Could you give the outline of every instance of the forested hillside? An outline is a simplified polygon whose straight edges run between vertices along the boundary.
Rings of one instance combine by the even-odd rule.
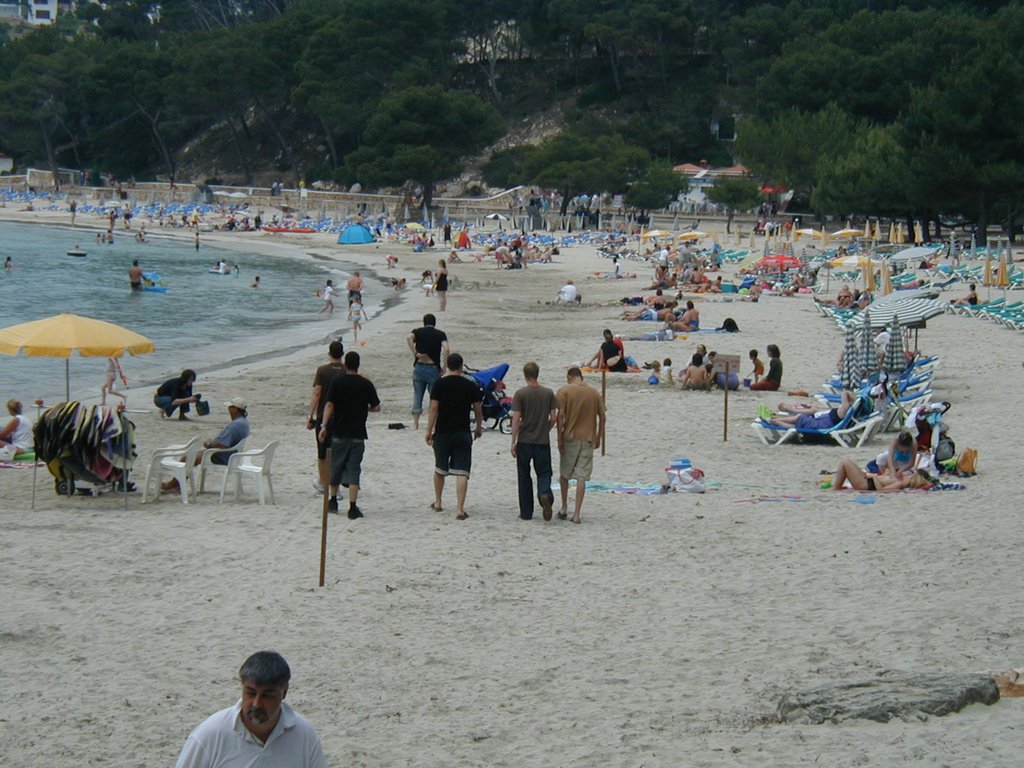
[[[670,167],[681,162],[744,163],[762,180],[789,187],[817,211],[962,216],[981,222],[1012,219],[1024,193],[1024,8],[1017,2],[830,0],[735,2],[708,0],[253,0],[108,0],[103,7],[90,3],[52,27],[26,33],[8,29],[0,48],[0,147],[22,166],[91,168],[124,177],[204,180],[206,174],[231,182],[326,180],[372,188],[416,181],[430,197],[436,182],[456,176],[465,162],[494,147],[483,170],[490,184],[537,183],[573,191],[629,191],[632,203],[648,208],[662,205],[681,183]],[[536,143],[515,145],[528,134]]]

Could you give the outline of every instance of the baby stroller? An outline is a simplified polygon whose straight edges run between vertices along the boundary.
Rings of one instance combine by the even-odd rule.
[[[502,434],[511,434],[512,428],[512,422],[511,411],[512,401],[505,393],[505,385],[503,379],[509,368],[509,364],[500,364],[493,367],[479,371],[466,368],[466,375],[474,380],[483,393],[482,402],[482,411],[485,422],[493,419],[491,425],[483,424],[489,429],[498,428]]]

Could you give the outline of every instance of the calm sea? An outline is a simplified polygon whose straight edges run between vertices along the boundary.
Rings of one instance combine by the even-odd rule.
[[[221,363],[257,358],[278,351],[318,342],[349,326],[343,297],[331,320],[316,315],[321,305],[315,294],[327,278],[344,281],[353,265],[337,262],[318,262],[217,249],[203,244],[197,253],[190,242],[152,237],[149,243],[136,243],[130,234],[118,235],[113,245],[95,244],[94,235],[68,229],[0,223],[0,264],[10,254],[16,267],[7,273],[0,269],[0,328],[68,312],[116,323],[151,338],[157,346],[154,354],[122,357],[122,365],[130,386],[155,385],[190,366],[199,372]],[[14,396],[27,405],[40,397],[50,404],[64,399],[64,360],[19,356],[0,355],[0,403]],[[105,359],[74,356],[70,359],[71,397],[77,399],[95,399],[104,376]],[[169,291],[131,293],[126,272],[136,258],[145,271],[158,272]],[[223,276],[209,273],[210,267],[221,258],[240,265],[240,273]],[[367,280],[366,310],[372,315],[384,291]],[[78,245],[89,254],[84,259],[68,256],[67,251]],[[250,288],[255,276],[260,275],[260,289]]]

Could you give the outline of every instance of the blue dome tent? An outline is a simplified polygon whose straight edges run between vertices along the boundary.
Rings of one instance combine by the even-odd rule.
[[[364,225],[358,224],[354,224],[345,228],[338,237],[338,244],[359,244],[372,243],[375,239],[372,233]]]

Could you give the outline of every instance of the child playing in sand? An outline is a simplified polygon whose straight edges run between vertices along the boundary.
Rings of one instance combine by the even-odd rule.
[[[427,297],[432,296],[434,289],[434,282],[432,270],[427,269],[421,274],[423,288]]]
[[[661,364],[662,368],[662,374],[661,379],[662,383],[673,383],[672,359],[666,357]]]
[[[361,297],[357,295],[352,300],[349,307],[348,319],[352,320],[353,328],[353,336],[355,341],[358,341],[358,331],[365,322],[368,322],[368,317],[364,308],[361,302]]]
[[[753,367],[750,376],[752,383],[757,383],[764,374],[765,371],[764,364],[759,358],[758,350],[752,349],[749,353],[749,359],[751,360]]]
[[[122,399],[126,403],[127,395],[116,390],[115,387],[115,380],[119,377],[123,385],[127,386],[127,381],[119,364],[117,357],[111,356],[107,360],[105,381],[101,388],[101,405],[106,405],[106,398],[108,393]]]

